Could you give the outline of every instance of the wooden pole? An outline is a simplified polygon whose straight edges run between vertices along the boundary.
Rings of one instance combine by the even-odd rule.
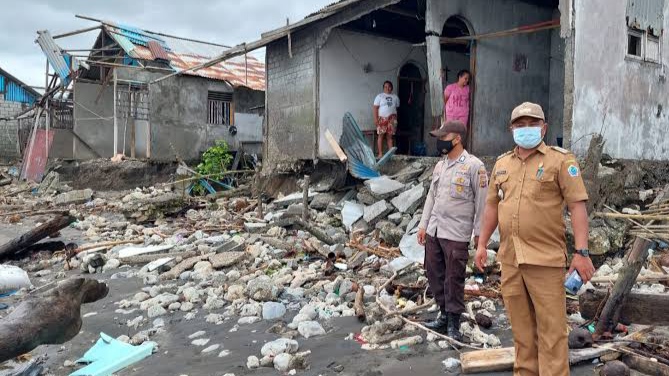
[[[309,203],[308,198],[309,194],[310,178],[309,174],[304,176],[303,191],[303,209],[302,218],[305,222],[309,220]]]
[[[594,337],[610,336],[614,328],[620,320],[623,305],[632,288],[645,261],[648,256],[648,252],[654,242],[637,237],[631,250],[625,260],[625,265],[621,271],[609,298],[603,308],[597,324]]]
[[[61,215],[45,223],[40,226],[29,231],[5,244],[0,247],[0,259],[20,251],[34,244],[50,235],[55,233],[66,227],[77,220],[69,215]]]

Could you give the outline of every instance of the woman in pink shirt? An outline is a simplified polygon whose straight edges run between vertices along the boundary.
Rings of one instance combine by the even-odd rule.
[[[458,82],[448,85],[444,91],[444,102],[445,106],[444,111],[445,117],[445,121],[458,120],[462,122],[468,127],[468,123],[470,102],[470,93],[469,82],[472,74],[467,70],[461,70],[458,74]]]

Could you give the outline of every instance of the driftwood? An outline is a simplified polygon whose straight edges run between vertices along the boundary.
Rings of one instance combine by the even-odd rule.
[[[652,294],[630,293],[622,304],[619,316],[619,321],[624,324],[659,325],[669,325],[669,295],[665,294]],[[594,318],[607,295],[606,290],[588,290],[579,297],[579,302],[580,312],[583,318],[590,319]]]
[[[135,239],[133,240],[127,240],[117,241],[105,242],[94,244],[89,244],[76,248],[76,254],[92,249],[105,247],[103,248],[110,248],[118,245],[131,244],[141,244],[145,241],[142,239]]]
[[[629,294],[646,259],[653,242],[640,238],[636,238],[632,248],[625,260],[625,266],[621,270],[618,278],[612,290],[609,298],[603,307],[601,314],[597,323],[594,338],[596,339],[602,336],[609,337],[620,320],[622,308],[626,299]]]
[[[0,259],[19,252],[28,247],[68,226],[76,220],[74,217],[63,215],[61,215],[47,222],[36,228],[32,229],[20,236],[1,246],[0,247]]]
[[[642,356],[634,354],[625,354],[622,359],[625,364],[629,367],[644,374],[651,375],[665,376],[669,376],[669,366]]]
[[[92,279],[77,278],[66,280],[53,288],[42,293],[28,296],[16,309],[0,322],[0,363],[29,352],[41,345],[48,344],[62,344],[74,338],[79,332],[82,326],[81,311],[81,305],[99,300],[105,297],[109,290],[107,285]]]
[[[300,218],[296,217],[291,217],[284,219],[280,219],[274,224],[279,227],[288,227],[293,226],[302,229],[302,230],[310,233],[319,240],[328,245],[333,245],[337,243],[334,240],[322,230],[318,228],[310,223]]]
[[[364,322],[366,319],[366,315],[364,307],[364,288],[361,286],[359,286],[357,291],[355,300],[354,304],[354,308],[356,316],[360,322]]]
[[[163,253],[155,254],[141,255],[124,258],[122,261],[123,264],[130,265],[144,265],[163,258],[176,258],[180,257],[182,260],[197,256],[197,251],[183,251],[185,252]]]

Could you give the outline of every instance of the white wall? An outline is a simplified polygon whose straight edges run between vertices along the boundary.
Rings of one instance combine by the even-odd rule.
[[[325,138],[325,132],[328,128],[338,141],[342,131],[342,120],[345,113],[350,112],[363,130],[374,130],[372,106],[375,96],[382,92],[383,81],[392,81],[397,95],[399,69],[406,63],[410,61],[421,69],[423,77],[426,78],[427,63],[424,47],[413,47],[410,43],[338,29],[333,29],[326,43],[319,53],[320,69],[319,80],[319,158],[334,159],[336,155]],[[430,128],[429,100],[426,96],[426,127]],[[371,64],[371,71],[365,74],[362,65]]]
[[[587,151],[592,134],[601,132],[606,142],[604,152],[615,158],[661,160],[669,159],[669,139],[665,136],[669,125],[669,85],[666,79],[669,50],[669,39],[666,32],[669,28],[669,2],[665,1],[664,18],[664,33],[662,44],[662,65],[636,61],[626,58],[627,37],[626,14],[626,1],[594,0],[576,0],[575,11],[574,106],[573,111],[572,148],[577,154],[584,155]]]

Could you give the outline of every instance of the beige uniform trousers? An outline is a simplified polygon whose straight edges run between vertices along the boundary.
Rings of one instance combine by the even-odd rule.
[[[540,375],[545,376],[569,376],[568,341],[566,310],[566,297],[564,285],[565,269],[561,267],[551,267],[522,264],[518,266],[504,263],[502,267],[502,294],[512,327],[515,351],[514,376]]]

